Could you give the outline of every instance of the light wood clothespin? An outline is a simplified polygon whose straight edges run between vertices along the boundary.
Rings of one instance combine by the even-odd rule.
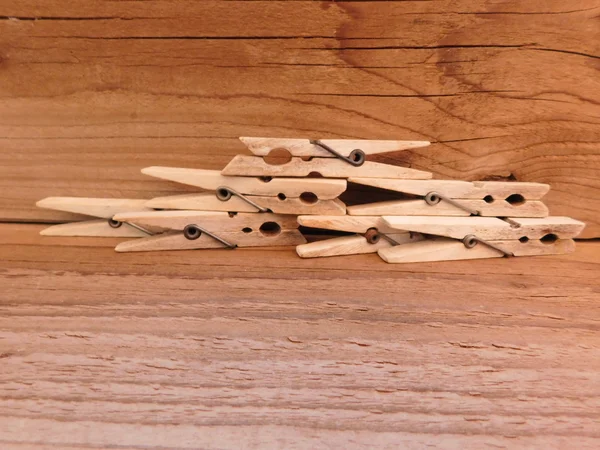
[[[222,176],[220,171],[161,167],[150,167],[142,170],[143,173],[160,178],[191,185],[214,191],[216,195],[212,193],[188,194],[155,198],[149,201],[146,206],[151,208],[164,209],[251,212],[271,212],[279,214],[316,214],[345,215],[346,205],[337,198],[346,188],[346,180],[336,179],[263,178],[234,176]]]
[[[250,212],[270,212],[280,214],[316,214],[345,215],[347,206],[339,199],[329,200],[319,200],[313,197],[301,198],[254,196],[232,193],[232,189],[220,188],[216,193],[188,194],[155,198],[147,202],[146,206],[158,209],[167,209],[190,210]]]
[[[370,177],[411,179],[428,179],[432,177],[432,173],[413,169],[366,161],[366,155],[376,154],[422,147],[429,145],[428,141],[388,141],[366,140],[321,140],[258,138],[242,137],[241,140],[255,156],[236,155],[232,160],[222,171],[222,175],[255,176],[275,176],[304,177],[316,172],[326,178]],[[289,162],[282,164],[270,164],[262,158],[268,155],[272,150],[283,149],[287,150],[292,157]]]
[[[347,189],[347,183],[345,179],[292,178],[251,177],[247,176],[223,176],[219,170],[211,170],[165,167],[154,166],[142,169],[142,173],[154,177],[179,183],[198,187],[205,190],[215,191],[222,186],[229,187],[245,195],[268,196],[276,196],[283,194],[290,198],[299,198],[305,193],[311,193],[321,200],[335,199]]]
[[[99,218],[95,220],[90,220],[54,225],[41,231],[41,235],[51,236],[92,237],[139,237],[148,236],[152,232],[132,223],[125,224],[112,219],[114,215],[125,212],[135,212],[152,211],[146,205],[147,200],[133,199],[97,198],[62,197],[49,197],[37,202],[36,207],[74,213]]]
[[[381,249],[377,253],[388,263],[397,263],[475,259],[509,256],[525,256],[559,254],[573,252],[575,244],[573,240],[584,228],[586,224],[567,217],[526,218],[454,217],[409,216],[384,216],[382,219],[386,226],[397,231],[411,231],[426,235],[428,239],[418,242]]]
[[[299,245],[295,248],[299,256],[305,258],[323,257],[373,253],[379,250],[397,245],[420,240],[421,236],[416,233],[395,230],[387,225],[380,216],[315,216],[305,215],[298,217],[298,223],[306,227],[355,233],[355,235],[338,237]]]
[[[156,211],[152,212],[128,213],[117,214],[113,219],[125,223],[134,223],[140,227],[166,230],[156,235],[132,241],[123,242],[116,247],[117,252],[177,250],[248,247],[297,245],[307,242],[299,231],[295,216],[289,216],[266,213],[262,214],[250,213],[234,213],[207,211]]]
[[[546,184],[523,182],[501,182],[481,181],[471,182],[452,180],[400,180],[365,178],[351,178],[347,181],[359,184],[371,186],[423,198],[417,199],[393,200],[347,207],[348,214],[354,215],[445,216],[463,216],[476,215],[490,217],[546,217],[549,213],[545,204],[540,200],[551,187]]]

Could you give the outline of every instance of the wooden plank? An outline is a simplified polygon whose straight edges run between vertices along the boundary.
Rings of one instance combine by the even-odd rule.
[[[433,4],[397,1],[381,2],[377,9],[364,2],[344,2],[329,4],[324,7],[309,0],[289,2],[275,1],[256,2],[207,0],[200,5],[192,0],[183,1],[176,11],[168,0],[157,0],[149,3],[141,15],[137,5],[120,2],[109,7],[105,5],[92,5],[80,0],[50,0],[41,5],[34,0],[8,0],[2,3],[2,14],[17,21],[32,21],[39,17],[41,23],[28,33],[38,37],[73,36],[103,38],[127,37],[133,38],[173,36],[186,37],[282,37],[286,38],[307,37],[335,37],[341,40],[367,38],[406,38],[405,46],[425,45],[440,41],[453,45],[461,40],[474,44],[496,46],[499,38],[512,45],[522,44],[522,39],[527,38],[541,46],[565,44],[568,50],[596,51],[596,42],[578,42],[571,37],[582,32],[593,34],[597,29],[581,29],[575,22],[595,18],[595,4],[587,0],[572,0],[568,5],[559,0],[535,0],[525,3],[515,0],[492,4],[484,0],[470,0],[457,4],[451,0],[443,0]],[[473,36],[469,31],[483,28],[489,31],[488,35]],[[507,27],[520,31],[515,35],[506,35]],[[554,33],[556,24],[562,25],[561,34]],[[428,22],[419,21],[419,17],[429,17]],[[263,13],[262,20],[257,20],[256,13]],[[62,31],[55,24],[62,19]],[[277,22],[279,26],[274,28],[269,21]],[[305,17],[315,17],[308,24]],[[120,23],[123,19],[127,20],[126,26]]]
[[[0,4],[0,122],[0,216],[5,220],[66,220],[75,216],[34,209],[34,202],[47,196],[75,196],[148,198],[192,191],[184,187],[149,180],[139,174],[139,168],[155,164],[221,170],[235,154],[246,151],[236,138],[241,135],[373,139],[431,140],[432,147],[395,153],[373,161],[398,163],[434,172],[435,177],[472,180],[503,179],[548,183],[553,187],[546,199],[552,214],[572,216],[588,223],[584,236],[600,236],[598,213],[600,207],[598,110],[600,90],[598,76],[599,32],[595,0],[508,2],[378,2],[376,9],[368,2],[335,2],[322,9],[319,2],[182,2],[174,12],[171,3],[159,0],[146,2],[143,16],[134,1],[94,5],[76,0],[40,2],[10,0]],[[279,23],[275,28],[256,18],[269,18]]]
[[[600,443],[596,421],[600,400],[597,273],[600,268],[599,242],[580,242],[574,254],[556,256],[422,264],[418,266],[386,264],[376,255],[301,260],[292,249],[234,251],[220,250],[117,255],[105,239],[63,239],[38,236],[43,226],[2,224],[0,228],[0,410],[0,438],[3,448],[205,448],[318,448],[323,446],[351,448],[425,448],[533,447],[597,449]]]

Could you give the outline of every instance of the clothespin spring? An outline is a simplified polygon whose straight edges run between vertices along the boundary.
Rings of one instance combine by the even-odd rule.
[[[375,228],[369,228],[365,234],[364,235],[364,236],[368,243],[372,244],[376,244],[381,238],[382,237],[392,244],[395,245],[399,245],[399,243],[390,237],[385,234],[381,233]]]
[[[483,244],[491,248],[500,252],[505,256],[510,257],[515,255],[511,252],[508,252],[489,242],[485,240],[479,238],[473,235],[468,235],[461,239],[466,248],[473,248],[479,243]]]
[[[186,239],[191,240],[195,240],[199,238],[203,233],[223,244],[230,249],[235,249],[238,245],[230,243],[224,239],[201,227],[195,224],[191,224],[184,227],[183,233]]]
[[[310,140],[310,143],[319,147],[327,151],[335,156],[340,159],[354,166],[360,166],[364,164],[365,160],[365,154],[363,150],[359,149],[353,149],[348,158],[327,145],[318,140]]]
[[[152,237],[153,233],[142,227],[132,223],[125,222],[126,224],[127,225],[144,233]],[[113,219],[108,219],[108,223],[110,227],[114,228],[118,228],[122,226],[124,222],[117,221]]]
[[[247,203],[254,207],[261,213],[267,213],[272,211],[259,205],[234,189],[225,186],[221,186],[217,188],[216,193],[217,198],[222,201],[227,201],[234,195],[238,197]]]
[[[480,215],[480,211],[472,209],[460,203],[437,192],[433,191],[428,193],[425,197],[426,203],[432,206],[438,204],[442,200],[443,200],[463,210],[468,212],[472,215],[476,216]]]

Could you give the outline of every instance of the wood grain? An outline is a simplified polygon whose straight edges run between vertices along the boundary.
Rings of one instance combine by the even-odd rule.
[[[491,2],[482,0],[420,2],[282,1],[179,1],[175,9],[171,1],[115,2],[4,0],[0,6],[0,216],[5,220],[60,221],[73,216],[34,208],[35,201],[47,196],[76,196],[148,198],[193,190],[142,176],[138,170],[150,164],[221,170],[235,154],[246,151],[237,136],[430,140],[433,146],[374,157],[377,162],[399,163],[416,169],[433,171],[436,177],[472,180],[502,179],[548,183],[553,186],[546,199],[552,215],[568,215],[589,223],[584,236],[600,236],[600,76],[600,25],[598,0],[544,0]]]
[[[597,275],[600,268],[600,242],[582,242],[572,255],[390,266],[376,255],[300,260],[292,248],[235,251],[215,250],[136,255],[114,253],[115,239],[64,239],[38,236],[41,225],[4,225],[0,226],[0,442],[3,449],[100,448],[190,449],[195,448],[424,448],[598,448],[600,444],[600,340],[599,336],[600,292]]]

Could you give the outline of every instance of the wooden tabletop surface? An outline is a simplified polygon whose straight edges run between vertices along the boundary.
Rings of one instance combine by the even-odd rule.
[[[475,448],[600,448],[600,241],[580,242],[575,255],[389,266],[373,255],[302,261],[292,249],[168,252],[157,254],[115,254],[113,240],[40,238],[38,222],[73,221],[75,215],[36,208],[35,202],[50,195],[148,199],[194,189],[142,175],[145,166],[221,169],[237,154],[248,154],[238,136],[428,140],[432,146],[380,155],[372,160],[432,172],[437,179],[528,181],[552,184],[545,199],[553,215],[566,215],[587,223],[582,238],[600,237],[600,0],[275,1],[169,0],[137,1],[1,0],[0,11],[0,450],[164,449]]]
[[[2,224],[0,230],[0,447],[36,449],[341,448],[421,448],[429,444],[441,448],[599,448],[600,440],[600,241],[579,242],[576,254],[565,256],[396,265],[385,264],[375,255],[303,260],[291,249],[220,250],[127,254],[113,252],[114,240],[38,237],[41,225]]]

